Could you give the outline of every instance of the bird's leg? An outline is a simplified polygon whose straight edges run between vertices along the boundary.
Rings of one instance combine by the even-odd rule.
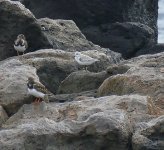
[[[38,103],[42,102],[41,101],[40,97],[39,99],[38,97]]]
[[[88,71],[87,68],[87,66],[85,66],[85,70]]]
[[[24,51],[21,57],[22,61],[23,59]]]
[[[38,99],[37,97],[34,101],[34,104],[37,104]]]
[[[17,56],[19,56],[19,52],[17,50]]]

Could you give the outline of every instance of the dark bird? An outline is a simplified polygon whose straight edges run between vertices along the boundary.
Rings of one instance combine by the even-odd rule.
[[[17,37],[17,38],[14,42],[14,48],[17,52],[18,57],[19,56],[19,52],[22,52],[24,55],[24,51],[28,48],[28,44],[24,35],[23,34],[19,34]]]

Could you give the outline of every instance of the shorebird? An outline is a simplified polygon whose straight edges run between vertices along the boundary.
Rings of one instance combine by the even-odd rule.
[[[29,76],[27,85],[28,89],[28,93],[36,98],[34,102],[34,103],[38,103],[42,101],[40,100],[44,100],[45,102],[49,102],[48,97],[48,95],[46,95],[51,93],[45,88],[45,86],[37,82],[35,82],[33,77],[30,77]]]
[[[14,48],[17,52],[18,57],[19,56],[19,52],[22,52],[24,55],[24,51],[27,49],[28,45],[25,37],[23,34],[19,34],[17,37],[17,38],[14,42]]]
[[[79,65],[86,66],[90,65],[100,60],[91,57],[87,55],[85,55],[77,51],[76,53],[75,51],[75,59]],[[87,67],[84,68],[87,70]]]

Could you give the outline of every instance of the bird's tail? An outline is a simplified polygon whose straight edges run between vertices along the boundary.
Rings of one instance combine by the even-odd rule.
[[[95,59],[95,62],[100,61],[99,59]]]
[[[47,94],[44,96],[44,101],[47,103],[49,103],[49,98]]]

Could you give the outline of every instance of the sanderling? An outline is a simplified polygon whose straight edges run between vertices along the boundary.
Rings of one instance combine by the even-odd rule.
[[[83,54],[79,52],[75,52],[75,59],[79,65],[86,66],[90,65],[100,60],[91,57]],[[87,66],[86,69],[87,71]]]

